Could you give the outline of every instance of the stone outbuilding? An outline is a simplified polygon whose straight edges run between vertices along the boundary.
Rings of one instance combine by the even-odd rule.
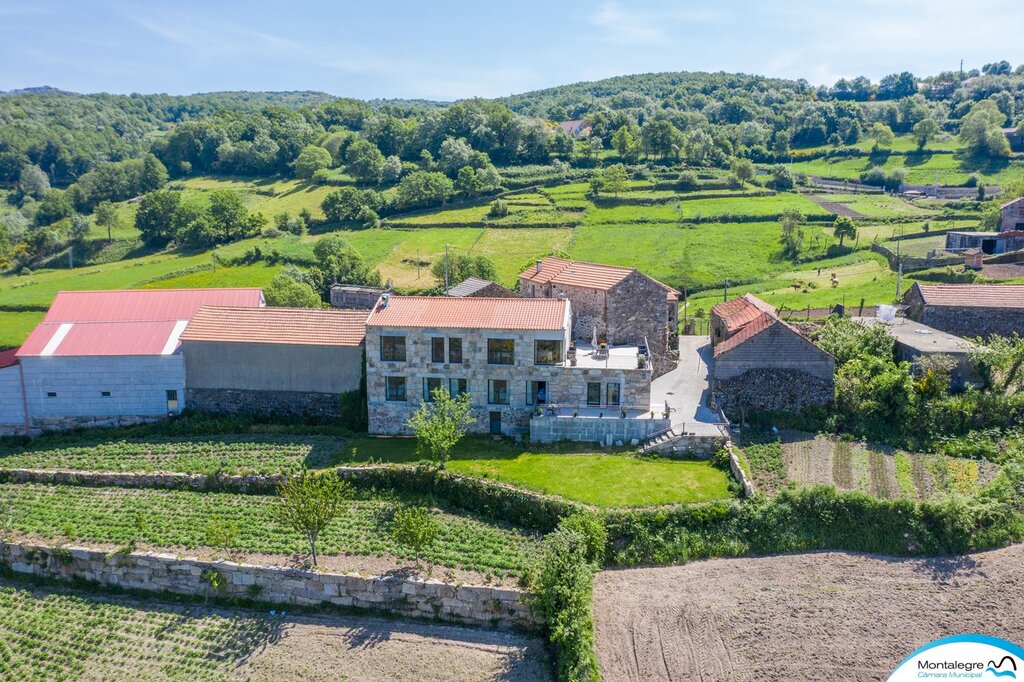
[[[343,394],[359,390],[362,378],[363,350],[367,310],[202,307],[181,335],[186,372],[187,402],[195,409],[210,412],[335,418],[341,415]]]
[[[719,343],[726,340],[740,331],[743,327],[765,315],[777,317],[776,308],[751,294],[745,294],[740,297],[714,305],[711,310],[710,321],[710,340],[713,348]]]
[[[1016,231],[1020,231],[1024,230],[1024,197],[1019,197],[1000,205],[1000,215],[999,232]]]
[[[772,308],[755,296],[743,296],[743,303],[728,302],[719,306],[718,317],[723,333],[714,344],[711,389],[715,403],[729,415],[742,417],[747,410],[800,411],[810,406],[830,404],[834,398],[834,382],[835,360],[830,354],[820,349],[793,327],[777,317]],[[713,342],[716,334],[712,329]]]
[[[500,298],[508,298],[515,297],[514,293],[496,283],[489,280],[473,277],[469,277],[462,282],[448,289],[447,295],[454,297],[477,297]]]
[[[906,317],[920,323],[947,333],[966,338],[1000,336],[1024,335],[1024,285],[956,284],[927,284],[916,282],[904,293],[902,301],[907,306]]]
[[[563,298],[571,302],[573,311],[572,336],[576,340],[591,341],[596,330],[597,338],[612,344],[648,345],[656,377],[675,367],[675,340],[677,335],[679,294],[676,290],[644,274],[636,269],[547,257],[519,275],[519,292],[521,296],[533,298]]]
[[[968,385],[980,386],[982,382],[977,370],[971,360],[971,354],[982,350],[981,346],[965,339],[902,317],[897,317],[892,320],[885,320],[875,317],[853,317],[853,321],[864,326],[883,325],[889,335],[895,339],[895,355],[898,360],[910,362],[915,371],[919,370],[922,358],[940,355],[948,357],[952,362],[950,376],[951,386],[956,390]]]
[[[332,307],[343,309],[356,309],[369,310],[373,308],[379,298],[387,290],[382,288],[359,285],[334,283],[330,287],[330,302]]]

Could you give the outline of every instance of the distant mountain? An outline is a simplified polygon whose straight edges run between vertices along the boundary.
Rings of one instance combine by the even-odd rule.
[[[6,91],[0,91],[0,96],[35,95],[77,96],[79,93],[64,90],[50,86],[38,86]]]

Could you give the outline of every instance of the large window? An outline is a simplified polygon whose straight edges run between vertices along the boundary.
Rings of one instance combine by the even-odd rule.
[[[445,341],[444,337],[431,337],[431,363],[445,363]]]
[[[406,378],[401,376],[389,376],[385,378],[386,398],[387,401],[406,401]]]
[[[514,362],[514,340],[510,339],[487,339],[488,364],[503,365],[512,365]]]
[[[535,343],[535,365],[554,365],[559,364],[562,360],[562,340],[537,340]]]
[[[449,346],[449,363],[456,364],[462,363],[462,338],[449,338],[448,342]]]
[[[489,380],[488,387],[488,404],[509,405],[508,380]]]
[[[443,384],[443,379],[436,377],[423,377],[423,400],[426,402],[432,402],[435,400],[434,393],[435,390],[442,388]]]
[[[449,380],[449,393],[453,398],[464,393],[468,393],[469,389],[468,384],[468,380],[464,378],[454,378]]]
[[[529,381],[527,384],[527,404],[532,405],[542,405],[547,404],[547,381]]]
[[[601,404],[601,384],[598,382],[587,382],[587,405],[598,406]]]
[[[402,362],[406,361],[406,339],[402,336],[381,336],[380,339],[381,346],[380,351],[380,359],[383,361],[397,361]]]
[[[616,406],[620,405],[620,383],[608,383],[606,386],[606,405],[612,406]]]

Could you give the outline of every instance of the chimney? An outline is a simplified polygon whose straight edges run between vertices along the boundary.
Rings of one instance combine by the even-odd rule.
[[[536,260],[536,273],[540,273],[542,269],[542,260],[537,259],[539,260]]]

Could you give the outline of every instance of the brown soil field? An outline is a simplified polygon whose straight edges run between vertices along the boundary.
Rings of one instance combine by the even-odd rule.
[[[1019,642],[1024,640],[1024,544],[968,556],[921,559],[894,558],[835,552],[702,561],[675,567],[633,569],[598,573],[594,589],[597,650],[605,682],[648,681],[884,680],[900,661],[921,645],[942,636],[977,632]]]

